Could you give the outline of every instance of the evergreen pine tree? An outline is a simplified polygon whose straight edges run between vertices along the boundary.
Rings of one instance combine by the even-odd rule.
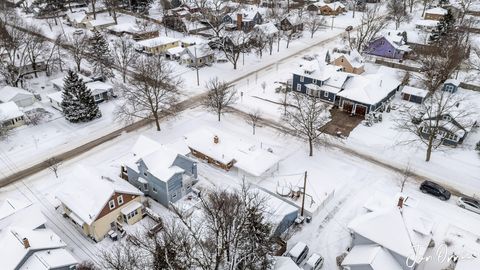
[[[114,75],[112,71],[113,61],[110,49],[108,43],[102,34],[98,31],[94,31],[94,36],[90,39],[90,43],[89,50],[90,59],[93,65],[93,71],[96,76],[100,76],[104,79],[113,77]]]
[[[80,87],[78,93],[78,98],[82,106],[82,121],[90,121],[96,118],[101,116],[101,113],[98,107],[98,104],[96,103],[90,90],[83,83],[83,87]]]
[[[71,70],[69,70],[65,79],[64,80],[64,85],[62,95],[62,100],[61,104],[62,111],[66,119],[70,122],[77,122],[82,121],[82,105],[77,97],[79,87],[81,87],[81,82],[77,74]]]
[[[328,49],[325,57],[325,61],[328,65],[330,63],[331,59],[330,54]]]

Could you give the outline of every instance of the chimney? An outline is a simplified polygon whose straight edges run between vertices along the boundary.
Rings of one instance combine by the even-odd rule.
[[[403,208],[404,198],[401,196],[400,195],[397,206],[400,210],[401,209]]]
[[[30,244],[28,239],[26,238],[24,238],[22,239],[25,250],[26,249],[30,248]]]
[[[238,31],[242,30],[243,14],[241,13],[237,13],[237,30],[240,30]]]
[[[219,142],[219,138],[216,134],[213,139],[213,142],[216,144],[220,143]]]
[[[383,80],[380,80],[379,85],[381,88]]]

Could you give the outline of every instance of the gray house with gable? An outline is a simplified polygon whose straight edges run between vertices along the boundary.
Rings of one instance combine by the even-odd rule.
[[[192,187],[197,181],[197,163],[186,156],[142,136],[137,143],[137,145],[143,141],[151,144],[150,147],[143,147],[150,150],[139,154],[134,153],[135,159],[131,162],[126,163],[122,169],[122,177],[138,188],[145,194],[166,207],[182,198],[185,195],[192,191]]]

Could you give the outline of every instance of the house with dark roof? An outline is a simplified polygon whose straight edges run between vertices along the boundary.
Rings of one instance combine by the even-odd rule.
[[[364,50],[364,53],[371,55],[377,56],[394,59],[404,59],[407,54],[411,51],[410,47],[407,45],[405,40],[403,36],[390,31],[371,41]]]

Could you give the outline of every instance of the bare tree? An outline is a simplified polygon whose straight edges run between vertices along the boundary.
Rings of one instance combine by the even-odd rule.
[[[396,31],[399,28],[401,23],[410,21],[410,16],[404,9],[404,5],[403,7],[402,3],[397,0],[389,0],[387,4],[387,10],[388,14],[392,17],[392,19],[395,23]]]
[[[116,25],[117,23],[118,25],[117,16],[117,11],[119,8],[120,1],[116,0],[104,0],[105,5],[109,13],[109,14],[113,19]]]
[[[462,131],[462,127],[470,127],[474,124],[470,122],[473,112],[468,107],[473,108],[462,95],[455,94],[445,91],[440,90],[435,92],[416,110],[408,110],[402,114],[398,120],[396,126],[398,130],[404,131],[414,135],[413,139],[405,140],[401,143],[406,144],[419,142],[426,146],[426,154],[425,161],[430,161],[432,152],[440,148],[446,142],[447,136],[453,140],[460,139]],[[453,121],[459,125],[452,124]]]
[[[178,99],[179,89],[182,83],[181,79],[175,78],[171,66],[161,57],[149,57],[139,59],[134,67],[134,73],[130,82],[132,85],[120,85],[119,87],[125,100],[116,110],[117,115],[119,120],[130,122],[136,119],[154,119],[157,128],[157,132],[161,130],[160,125],[160,119],[161,115],[173,115],[176,111],[175,105]]]
[[[58,178],[58,170],[59,168],[62,164],[62,162],[58,159],[54,157],[52,157],[46,161],[46,163],[49,169],[53,172],[54,172],[56,178]]]
[[[6,118],[6,117],[0,114],[0,141],[5,139],[9,136],[10,130],[11,129],[7,126],[3,124],[7,119]]]
[[[362,14],[360,24],[357,29],[355,42],[354,43],[357,50],[361,52],[366,45],[377,36],[378,33],[384,28],[386,24],[384,19],[380,12],[379,5],[373,6],[368,6]]]
[[[329,111],[328,113],[329,106],[321,101],[320,99],[315,97],[306,95],[302,93],[296,92],[292,94],[291,106],[286,107],[286,113],[284,117],[285,120],[290,127],[294,129],[297,134],[308,141],[309,149],[309,156],[313,156],[313,149],[314,145],[322,141],[321,135],[325,135],[322,128],[329,120]]]
[[[313,12],[308,12],[307,16],[303,16],[303,18],[305,18],[304,24],[306,28],[309,32],[310,33],[310,37],[313,38],[315,33],[319,30],[326,24],[326,18]]]
[[[251,45],[257,54],[260,58],[261,59],[266,48],[268,44],[268,39],[265,35],[261,34],[257,34],[254,38],[251,39]]]
[[[69,47],[68,51],[75,63],[77,68],[77,72],[80,72],[81,68],[81,63],[88,55],[88,43],[89,37],[84,34],[80,34],[82,35],[73,35],[73,36],[68,42]]]
[[[26,29],[31,33],[36,33],[29,36],[29,41],[26,46],[27,47],[27,51],[28,58],[34,72],[35,77],[38,77],[37,71],[38,65],[38,59],[45,59],[49,54],[52,50],[51,46],[43,36],[41,28],[33,25],[29,25]]]
[[[126,82],[126,75],[129,67],[133,65],[138,56],[137,52],[135,50],[135,44],[128,38],[124,37],[120,37],[113,42],[113,51],[112,55],[115,63],[120,69],[122,74],[122,78],[124,83]]]
[[[236,69],[239,58],[241,54],[249,51],[251,46],[251,36],[241,31],[237,31],[225,35],[224,37],[215,40],[215,46],[219,48],[224,54],[226,59],[232,64],[234,69]]]
[[[97,0],[90,0],[91,5],[92,7],[92,11],[94,20],[96,20],[96,4]]]
[[[217,114],[219,122],[221,120],[221,116],[226,110],[230,105],[234,104],[237,100],[236,91],[232,88],[230,84],[224,81],[220,81],[217,76],[216,78],[211,79],[206,83],[206,87],[208,90],[207,96],[203,101],[203,105],[209,110]]]
[[[258,123],[261,119],[262,115],[261,111],[258,109],[256,109],[248,113],[247,124],[248,122],[251,126],[252,124],[252,130],[254,136],[255,134],[256,128]]]
[[[473,0],[459,0],[457,2],[460,7],[459,22],[460,24],[464,24],[463,23],[465,16],[469,10],[471,5],[473,2]]]
[[[472,48],[471,51],[470,58],[469,56],[468,64],[469,68],[474,70],[475,71],[480,72],[480,46],[476,45],[478,46]]]
[[[98,269],[93,262],[87,261],[83,261],[77,265],[75,269],[78,270],[98,270]]]
[[[399,176],[400,184],[400,192],[403,193],[406,182],[413,176],[413,171],[410,165],[410,163],[408,163],[404,170],[402,172]]]

